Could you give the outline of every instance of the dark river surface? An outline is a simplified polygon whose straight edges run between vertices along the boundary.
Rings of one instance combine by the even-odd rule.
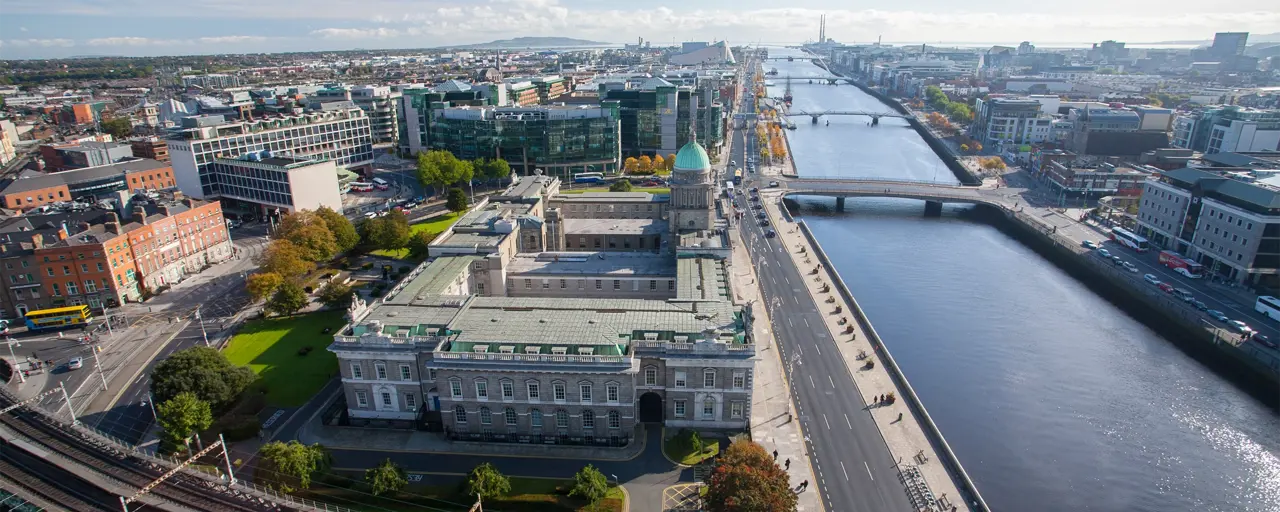
[[[967,206],[947,206],[941,218],[924,218],[923,203],[905,200],[849,199],[845,213],[832,212],[833,198],[800,198],[801,212],[894,355],[988,503],[997,511],[1280,511],[1280,414],[1201,364],[1041,256],[993,226],[962,215]],[[812,125],[808,117],[792,117],[798,128],[788,135],[801,176],[868,176],[956,182],[954,178],[923,140],[901,120],[885,119],[873,129],[862,116],[829,116]],[[793,79],[794,110],[890,111],[888,107],[852,86],[812,84]],[[808,76],[825,73],[807,61],[767,61],[783,75]],[[785,81],[776,77],[770,96],[781,96]],[[799,54],[793,50],[771,49],[771,56]]]

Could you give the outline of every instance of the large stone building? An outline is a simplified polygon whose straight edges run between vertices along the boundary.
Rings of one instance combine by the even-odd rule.
[[[731,270],[723,221],[717,217],[709,160],[701,146],[690,142],[678,153],[670,197],[618,193],[613,201],[601,196],[559,194],[559,179],[547,176],[528,177],[467,214],[432,243],[429,259],[374,304],[357,301],[349,311],[350,320],[328,349],[338,356],[349,416],[356,423],[409,424],[445,432],[450,438],[515,442],[620,445],[631,441],[641,421],[708,431],[735,431],[748,427],[755,349],[750,333],[751,307],[733,303],[728,283]]]

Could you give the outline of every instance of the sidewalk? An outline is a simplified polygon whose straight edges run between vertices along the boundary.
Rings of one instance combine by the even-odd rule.
[[[778,195],[770,194],[769,200],[762,201],[771,216],[781,242],[787,249],[793,261],[806,277],[807,288],[817,304],[828,304],[831,311],[841,308],[841,313],[825,315],[827,327],[840,349],[840,354],[854,379],[871,413],[892,456],[900,464],[900,472],[913,466],[918,468],[933,496],[963,510],[968,510],[961,493],[945,467],[937,461],[937,455],[919,420],[906,404],[904,391],[898,388],[882,361],[878,360],[866,334],[854,319],[850,304],[845,304],[834,288],[824,292],[823,287],[838,278],[831,269],[823,267],[816,280],[809,277],[813,269],[818,265],[817,258],[809,258],[815,253],[796,223],[790,222],[778,211]],[[898,398],[894,405],[877,405],[877,396],[892,393]],[[860,359],[860,355],[864,355],[876,363],[873,369],[863,370],[865,359]]]
[[[753,389],[750,422],[752,439],[769,452],[777,451],[777,461],[791,460],[791,487],[796,487],[805,480],[817,483],[818,479],[812,470],[800,422],[791,420],[795,417],[788,383],[784,377],[782,365],[770,328],[772,324],[765,307],[753,308],[753,338],[757,343],[757,356],[752,385]],[[735,229],[731,231],[734,254],[732,261],[739,263],[731,266],[731,280],[735,303],[759,303],[760,297],[757,278],[739,231]],[[798,511],[807,512],[824,511],[819,492],[803,492],[798,495]]]

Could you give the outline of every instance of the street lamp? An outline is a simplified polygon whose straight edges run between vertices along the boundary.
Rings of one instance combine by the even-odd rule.
[[[24,377],[21,370],[18,366],[19,364],[13,349],[16,344],[20,348],[20,343],[11,337],[7,337],[6,340],[13,362],[13,366],[12,370],[18,374],[21,383],[25,383],[25,375]]]

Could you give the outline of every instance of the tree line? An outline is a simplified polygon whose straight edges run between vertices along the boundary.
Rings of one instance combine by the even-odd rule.
[[[973,121],[974,116],[969,106],[963,102],[957,102],[951,101],[947,95],[937,86],[928,86],[925,90],[925,96],[928,103],[937,110],[943,112],[954,121],[963,124]]]

